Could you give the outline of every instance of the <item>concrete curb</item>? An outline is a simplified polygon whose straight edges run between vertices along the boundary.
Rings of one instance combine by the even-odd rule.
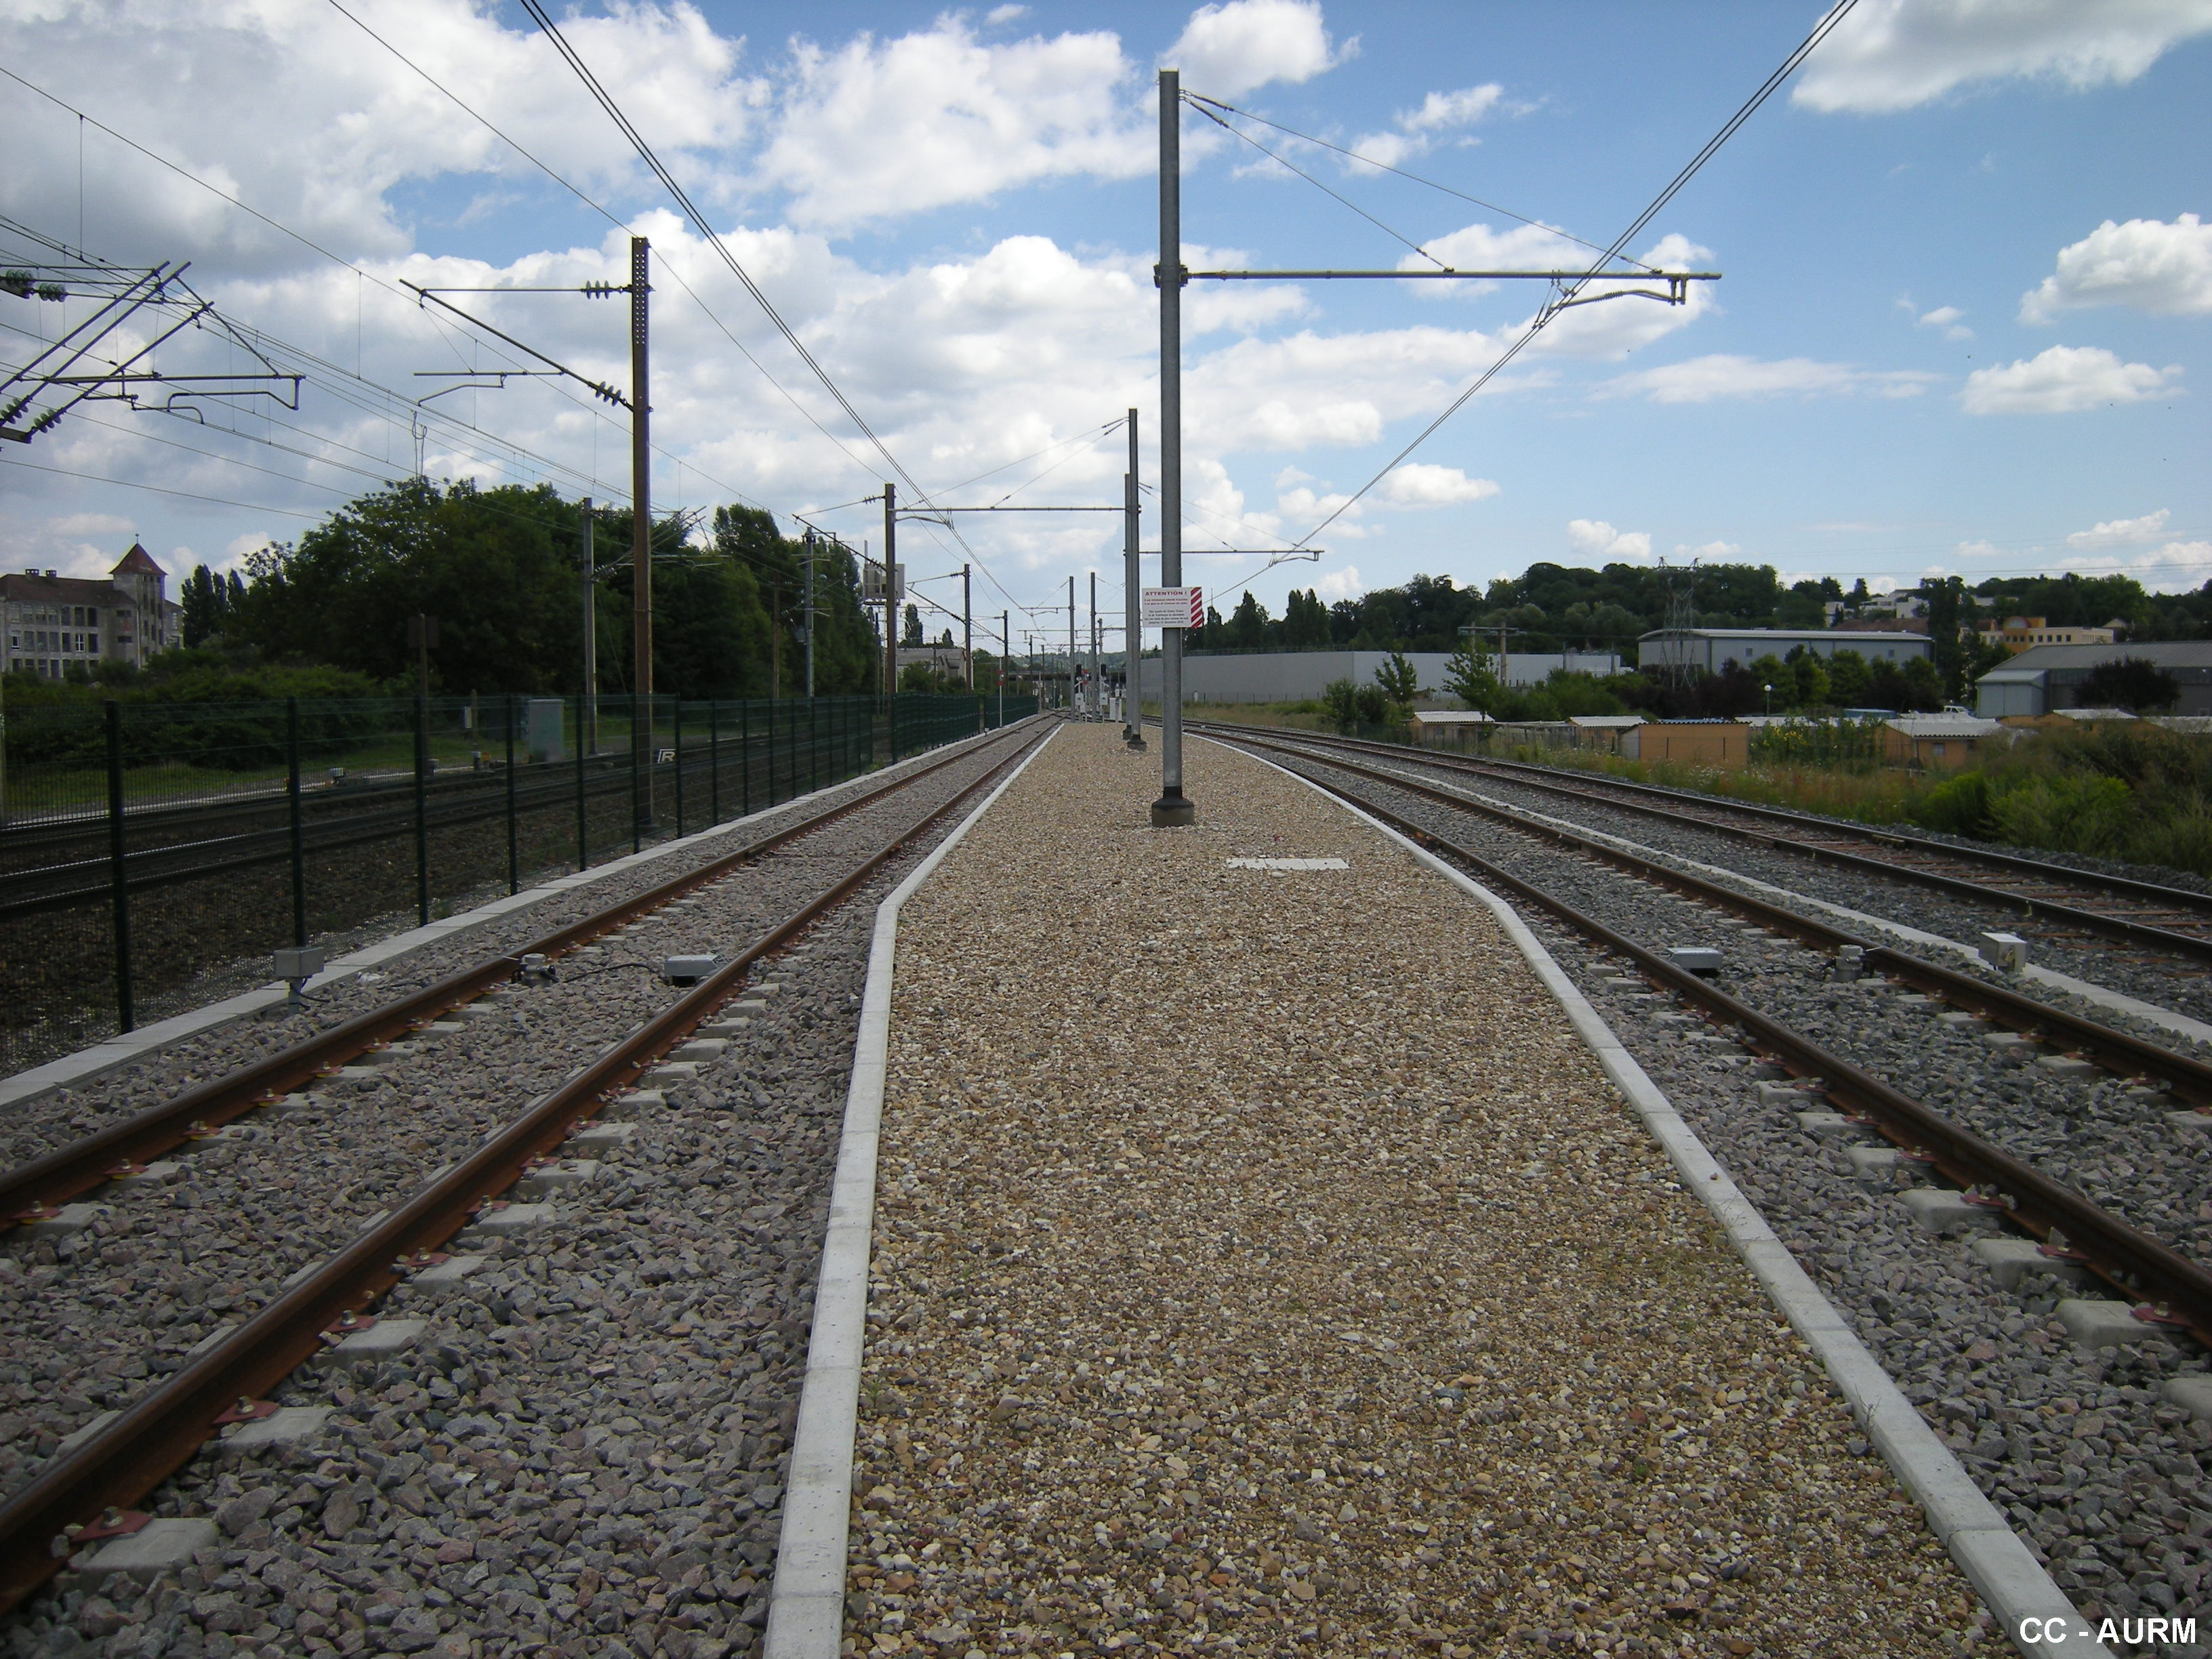
[[[337,959],[303,988],[318,989],[550,898],[659,860],[677,856],[770,817],[866,781],[890,775],[925,760],[942,758],[952,744],[921,752],[875,772],[856,776],[631,855],[559,878],[365,946]],[[280,981],[173,1017],[0,1079],[0,1109],[21,1103],[58,1088],[88,1081],[175,1043],[281,1003],[289,991]],[[997,734],[988,732],[961,742],[974,744]]]
[[[852,1487],[881,1115],[885,1085],[898,917],[904,903],[1057,734],[1056,731],[981,802],[878,908],[817,1287],[808,1357],[786,1483],[784,1512],[763,1652],[769,1659],[836,1659],[842,1642]]]
[[[2015,1647],[2025,1656],[2039,1654],[2040,1647],[2022,1638],[2025,1623],[2062,1620],[2067,1653],[2089,1659],[2113,1659],[2085,1620],[1869,1351],[1605,1022],[1509,902],[1404,836],[1288,769],[1277,767],[1370,825],[1486,906],[1564,1009],[1571,1023],[1675,1165],[1684,1182],[1702,1199],[1777,1308],[1820,1358],[1831,1381]]]

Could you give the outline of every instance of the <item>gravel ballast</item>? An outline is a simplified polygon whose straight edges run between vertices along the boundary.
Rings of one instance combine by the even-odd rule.
[[[848,1635],[860,1652],[1490,1653],[1531,1643],[1589,1652],[1950,1655],[1984,1638],[1973,1594],[1856,1433],[1848,1414],[1486,909],[1294,780],[1200,744],[1188,757],[1199,825],[1164,835],[1143,826],[1158,774],[1108,731],[1074,727],[1037,760],[908,905],[901,928],[861,1420]],[[1346,870],[1231,869],[1237,859],[1345,859]]]

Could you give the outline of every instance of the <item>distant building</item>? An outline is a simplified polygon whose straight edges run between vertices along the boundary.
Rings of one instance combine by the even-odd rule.
[[[2112,645],[2125,623],[2118,619],[2102,627],[2051,627],[2043,617],[2018,616],[2003,618],[1984,618],[1978,625],[1978,635],[1984,641],[2000,643],[2015,654],[2038,645]]]
[[[1320,698],[1328,684],[1342,678],[1361,685],[1373,684],[1376,671],[1390,659],[1389,651],[1327,651],[1264,653],[1189,653],[1182,659],[1182,685],[1185,700],[1194,702],[1240,703],[1293,702]],[[1538,685],[1553,672],[1562,669],[1604,676],[1620,672],[1622,659],[1613,653],[1590,652],[1555,653],[1512,653],[1504,660],[1504,681],[1509,686]],[[1451,654],[1443,653],[1407,653],[1421,692],[1443,695]],[[1149,699],[1159,696],[1161,668],[1158,657],[1141,660],[1142,695]]]
[[[1979,757],[1986,749],[2004,746],[2013,739],[2014,731],[1995,720],[1956,714],[1904,715],[1884,721],[1884,758],[1887,764],[1920,769],[1954,769]]]
[[[1899,663],[1932,657],[1932,641],[1926,634],[1901,631],[1849,631],[1822,629],[1658,629],[1639,636],[1639,667],[1684,667],[1716,674],[1732,663],[1747,669],[1759,658],[1770,655],[1782,659],[1800,645],[1820,657],[1832,657],[1838,650],[1853,650],[1868,661]]]
[[[1723,720],[1646,720],[1621,732],[1618,754],[1645,762],[1667,761],[1738,770],[1747,763],[1750,727],[1743,722]]]
[[[969,672],[967,653],[962,647],[939,644],[919,647],[896,647],[896,658],[897,667],[902,672],[908,666],[920,664],[937,672],[965,681]],[[1087,657],[1081,659],[1087,664]]]
[[[136,542],[106,579],[63,578],[55,572],[33,569],[0,577],[0,672],[28,672],[50,679],[64,679],[71,667],[113,661],[142,666],[156,653],[179,643],[180,607],[166,598],[166,571]]]
[[[2147,661],[2172,676],[2179,684],[2179,699],[2173,712],[2182,715],[2212,715],[2212,640],[2119,644],[2038,644],[2023,650],[2003,665],[1980,676],[1977,682],[1977,713],[1985,718],[2029,719],[2074,712],[2084,708],[2080,688],[2099,665],[2127,658]]]

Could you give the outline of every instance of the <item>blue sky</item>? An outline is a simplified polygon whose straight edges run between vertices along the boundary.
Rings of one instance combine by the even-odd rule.
[[[1887,586],[1932,573],[2129,568],[2162,588],[2212,579],[2205,343],[2211,315],[2212,0],[1866,0],[1630,249],[1726,273],[1690,308],[1625,299],[1565,313],[1499,380],[1316,539],[1325,554],[1255,580],[1273,611],[1293,583],[1338,598],[1427,572],[1480,583],[1536,562],[1728,556]],[[1602,246],[1616,234],[1813,26],[1816,9],[1774,4],[1325,5],[1308,0],[1234,0],[1211,6],[596,6],[561,12],[571,39],[907,471],[945,501],[1117,501],[1121,439],[1082,441],[1135,404],[1155,479],[1153,70],[1172,60],[1194,89]],[[82,204],[88,246],[123,263],[182,258],[222,313],[322,360],[297,412],[179,419],[104,404],[1,459],[6,564],[104,568],[136,532],[171,568],[231,562],[414,461],[417,370],[501,362],[495,346],[429,323],[396,284],[569,284],[620,273],[623,229],[576,201],[421,78],[424,70],[654,245],[672,278],[657,295],[656,501],[694,507],[735,495],[871,539],[879,462],[652,182],[518,6],[447,0],[343,0],[410,68],[325,0],[222,6],[33,0],[0,19],[0,61],[61,103],[0,81],[14,144],[0,162],[11,217],[76,239],[80,112],[319,244],[319,253],[88,126]],[[1188,544],[1260,547],[1299,541],[1486,366],[1534,309],[1534,285],[1239,283],[1194,290],[1186,356]],[[1407,246],[1194,115],[1186,118],[1185,236],[1193,264],[1395,266]],[[623,494],[621,428],[540,383],[439,398],[421,441],[426,471]],[[1550,265],[1583,250],[1491,210],[1254,127],[1298,166],[1447,262]],[[1061,515],[971,521],[981,610],[1046,603],[1090,568],[1119,596],[1118,526]],[[623,374],[621,319],[612,305],[547,295],[463,301],[593,377]],[[12,363],[64,309],[0,298]],[[915,577],[940,577],[964,556],[920,526],[902,541]],[[1197,563],[1196,579],[1226,590],[1253,561]]]

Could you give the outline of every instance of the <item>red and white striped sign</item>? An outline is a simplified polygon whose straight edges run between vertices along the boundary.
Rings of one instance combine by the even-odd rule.
[[[1143,626],[1194,629],[1202,627],[1205,622],[1203,592],[1200,586],[1148,586],[1142,588],[1140,599],[1140,622]]]

